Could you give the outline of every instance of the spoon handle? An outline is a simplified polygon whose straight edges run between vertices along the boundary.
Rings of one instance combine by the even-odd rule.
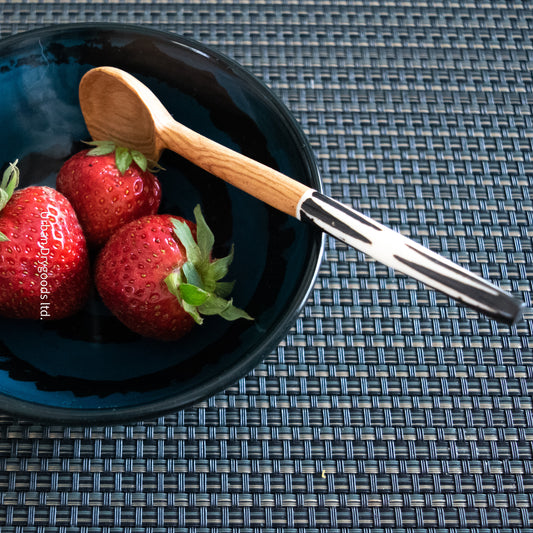
[[[301,200],[299,218],[313,223],[327,233],[374,258],[378,261],[417,280],[490,317],[511,325],[520,318],[523,306],[508,293],[451,261],[368,217],[316,191],[308,191]]]
[[[521,317],[523,305],[509,294],[487,281],[387,227],[362,214],[275,170],[215,142],[197,133],[178,122],[170,120],[159,132],[166,147],[176,152],[202,168],[273,207],[299,219],[313,223],[322,230],[380,262],[421,282],[490,317],[511,325]]]

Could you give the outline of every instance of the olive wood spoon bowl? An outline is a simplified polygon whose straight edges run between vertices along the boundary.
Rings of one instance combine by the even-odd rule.
[[[110,140],[120,145],[139,150],[150,160],[158,161],[164,148],[173,151],[205,170],[277,209],[298,219],[313,223],[322,230],[388,266],[409,276],[490,317],[511,325],[520,318],[523,305],[509,294],[487,281],[374,220],[277,171],[211,140],[188,128],[174,119],[159,100],[144,84],[128,73],[113,67],[99,67],[90,70],[82,78],[79,88],[80,106],[89,132],[94,140]]]

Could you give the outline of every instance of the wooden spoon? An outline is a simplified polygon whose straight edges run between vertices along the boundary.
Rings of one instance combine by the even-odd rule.
[[[157,162],[164,149],[172,150],[207,171],[285,213],[314,224],[324,231],[372,257],[378,261],[448,295],[452,298],[495,319],[511,324],[520,318],[523,305],[506,292],[456,264],[364,215],[279,172],[198,134],[175,120],[151,91],[133,76],[115,67],[100,67],[88,71],[81,80],[79,89],[80,105],[88,130],[94,140],[111,140],[118,144],[139,150],[149,159]]]

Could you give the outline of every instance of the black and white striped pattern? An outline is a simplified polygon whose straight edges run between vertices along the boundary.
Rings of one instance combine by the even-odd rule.
[[[388,266],[420,281],[427,285],[488,316],[509,324],[516,322],[521,316],[523,305],[506,292],[485,280],[413,241],[377,222],[316,191],[309,191],[302,199],[299,205],[298,218],[312,222],[326,232]]]

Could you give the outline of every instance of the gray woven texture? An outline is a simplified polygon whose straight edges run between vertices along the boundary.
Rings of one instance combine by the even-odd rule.
[[[0,524],[2,531],[105,529],[200,531],[439,531],[444,530],[533,531],[533,372],[531,310],[516,327],[500,326],[393,272],[329,238],[324,263],[312,296],[286,339],[259,367],[229,389],[192,408],[155,421],[106,427],[43,426],[0,416]],[[316,153],[328,194],[409,235],[531,302],[533,205],[533,3],[524,1],[309,1],[70,2],[38,1],[0,2],[1,37],[50,24],[99,21],[135,23],[192,37],[240,61],[275,91],[300,122]]]

